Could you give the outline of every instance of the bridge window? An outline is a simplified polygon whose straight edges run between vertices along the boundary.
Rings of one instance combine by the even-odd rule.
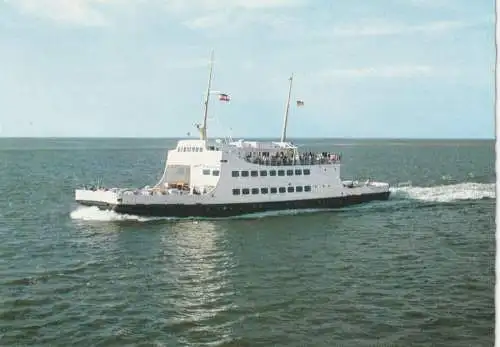
[[[261,194],[268,194],[268,188],[261,188]]]
[[[278,170],[278,176],[284,176],[285,174],[284,170]]]
[[[303,191],[303,187],[301,186],[296,186],[295,189],[296,192],[302,192]]]
[[[304,169],[303,172],[304,175],[310,175],[310,170],[308,169]]]
[[[249,172],[247,171],[241,171],[241,176],[244,177],[248,177],[249,176]]]
[[[251,190],[253,195],[259,194],[259,188],[252,188],[252,190]]]
[[[251,176],[253,177],[257,177],[258,175],[258,171],[251,171]]]
[[[293,193],[294,191],[294,187],[293,186],[289,186],[287,189],[287,190],[289,193]]]
[[[310,192],[311,190],[311,186],[304,186],[304,191],[306,192]]]
[[[239,171],[232,171],[232,177],[239,177]]]
[[[232,191],[233,195],[240,195],[240,189],[233,189]]]
[[[270,170],[269,172],[269,176],[276,176],[276,171],[274,170]]]
[[[267,176],[267,171],[263,170],[261,171],[260,172],[260,176]]]
[[[219,170],[213,170],[212,173],[213,176],[219,176],[220,173]]]
[[[285,193],[286,192],[286,188],[284,187],[279,187],[279,193]]]
[[[276,194],[277,192],[277,188],[273,187],[271,188],[270,189],[270,193],[272,194]]]
[[[248,195],[250,192],[248,188],[243,188],[242,191],[243,196],[244,195]]]
[[[295,175],[301,175],[302,174],[302,170],[300,169],[295,169]]]
[[[210,175],[210,170],[208,169],[204,169],[203,171],[203,175]]]

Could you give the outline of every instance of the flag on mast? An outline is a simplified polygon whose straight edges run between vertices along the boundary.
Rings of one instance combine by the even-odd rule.
[[[220,94],[219,95],[219,99],[220,101],[229,102],[230,100],[230,96],[227,94],[222,93]]]
[[[302,100],[297,100],[296,103],[298,107],[304,106],[304,101]]]

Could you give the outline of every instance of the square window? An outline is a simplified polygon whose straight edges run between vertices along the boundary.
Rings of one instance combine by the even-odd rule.
[[[296,186],[295,189],[296,192],[302,192],[303,191],[303,187],[301,186]]]
[[[310,175],[310,170],[308,169],[304,169],[303,172],[304,175]]]
[[[284,170],[278,170],[278,176],[284,176],[285,174]]]
[[[293,186],[289,186],[287,189],[287,190],[289,193],[293,193],[294,191],[294,187]]]
[[[203,175],[210,175],[210,170],[208,169],[204,169],[203,171]]]
[[[279,193],[285,193],[286,192],[286,188],[284,187],[279,187]]]
[[[241,176],[244,177],[248,177],[249,176],[249,172],[247,171],[241,171]]]
[[[251,190],[253,195],[259,194],[259,189],[257,188],[252,188],[252,190]]]
[[[293,170],[287,170],[286,172],[287,176],[292,176],[293,174]]]
[[[260,170],[260,176],[267,176],[267,171],[266,170],[262,170],[261,172]]]
[[[232,177],[239,177],[239,171],[232,171]]]
[[[212,173],[213,176],[219,176],[220,172],[219,170],[213,170]]]
[[[243,188],[242,191],[243,196],[244,195],[248,195],[250,192],[248,188]]]
[[[302,170],[300,169],[295,169],[295,175],[301,175],[302,174]]]
[[[274,188],[270,188],[270,193],[272,194],[276,194],[277,192],[277,188],[273,187]]]
[[[240,189],[234,189],[232,190],[233,194],[234,195],[240,195]]]
[[[261,194],[268,194],[268,188],[261,188]]]
[[[311,190],[311,186],[305,186],[304,189],[305,192],[310,192]]]
[[[251,176],[253,177],[257,177],[258,175],[258,171],[251,171]]]
[[[276,171],[274,170],[270,170],[269,172],[269,176],[276,176]]]

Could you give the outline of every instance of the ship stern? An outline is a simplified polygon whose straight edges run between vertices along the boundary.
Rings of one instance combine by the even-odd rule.
[[[114,210],[121,201],[121,196],[118,192],[109,190],[99,189],[75,189],[75,201],[79,204],[85,206],[93,206],[97,207],[102,210]]]

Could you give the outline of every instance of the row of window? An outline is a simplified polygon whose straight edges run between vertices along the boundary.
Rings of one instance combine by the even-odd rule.
[[[293,170],[291,169],[289,170],[263,170],[259,171],[255,170],[249,171],[232,171],[232,177],[255,177],[262,176],[260,177],[271,176],[290,176],[297,175],[295,176],[304,175],[310,175],[310,169],[297,169]],[[203,169],[202,171],[203,175],[219,176],[221,171],[217,170]]]
[[[179,152],[202,152],[205,150],[201,147],[178,147],[177,150]],[[209,151],[219,151],[219,148],[214,146],[208,146],[207,149]]]
[[[203,169],[202,173],[204,174],[202,175],[208,175],[212,174],[212,176],[219,176],[220,172],[219,170],[213,170],[207,169]]]
[[[249,171],[232,171],[232,177],[247,177],[252,176],[250,177],[267,176],[290,176],[297,175],[295,176],[302,175],[310,175],[310,169],[290,169],[288,170],[263,170],[259,171],[255,170]]]
[[[269,193],[274,194],[278,193],[309,192],[311,191],[311,185],[301,186],[292,187],[294,186],[284,187],[277,187],[279,188],[273,187],[269,188],[265,187],[261,188],[244,188],[242,189],[236,188],[232,190],[233,195],[246,195],[253,194],[251,195],[262,194],[267,194]]]
[[[178,152],[203,152],[203,148],[201,147],[179,147],[178,150]]]

